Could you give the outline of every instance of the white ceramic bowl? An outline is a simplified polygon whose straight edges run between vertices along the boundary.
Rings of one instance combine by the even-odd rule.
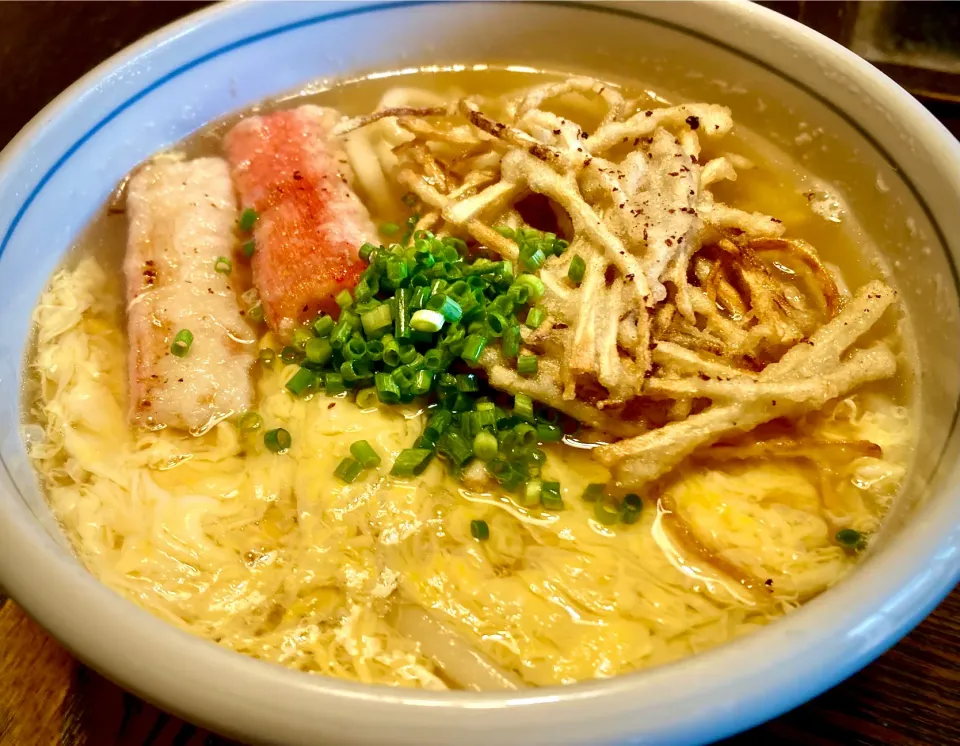
[[[693,744],[720,738],[783,712],[841,680],[877,656],[921,620],[956,582],[960,573],[960,500],[957,493],[958,298],[954,259],[960,251],[960,147],[910,96],[867,64],[828,40],[760,7],[744,4],[432,4],[270,3],[220,6],[187,18],[121,53],[79,81],[36,117],[0,156],[0,495],[0,582],[23,607],[84,661],[136,693],[191,720],[255,742],[383,744],[596,743]],[[789,617],[734,643],[671,665],[610,680],[517,695],[413,692],[365,686],[299,673],[244,657],[169,627],[102,586],[75,561],[39,493],[19,435],[21,368],[33,304],[70,243],[125,172],[151,153],[231,110],[314,80],[423,64],[499,62],[640,78],[656,86],[662,76],[684,97],[729,103],[738,119],[766,133],[845,192],[850,209],[869,220],[915,324],[922,365],[921,446],[911,485],[870,558],[844,582]]]

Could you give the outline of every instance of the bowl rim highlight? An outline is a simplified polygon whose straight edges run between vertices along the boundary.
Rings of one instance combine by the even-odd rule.
[[[568,743],[642,737],[644,743],[699,743],[745,729],[797,705],[860,669],[911,630],[960,580],[960,467],[953,463],[941,497],[924,507],[888,545],[843,584],[844,593],[828,592],[769,627],[715,649],[663,666],[612,679],[514,694],[444,693],[388,689],[306,674],[254,660],[179,630],[111,592],[54,543],[19,497],[0,495],[0,586],[81,659],[138,694],[192,720],[229,732],[265,741],[279,739],[300,743],[351,727],[357,743],[375,743],[378,734],[426,744],[455,733],[469,744],[489,741],[491,735],[532,742]],[[258,4],[219,5],[188,16],[123,50],[80,79],[44,109],[0,152],[0,194],[7,194],[15,177],[34,180],[24,169],[22,154],[42,141],[48,126],[90,103],[97,86],[161,47],[182,48],[181,70],[210,58],[210,52],[196,56],[190,49],[211,44],[235,48],[239,41],[220,43],[213,37],[234,25],[250,38],[317,19],[353,17],[422,5],[389,2],[275,6],[271,14]],[[645,14],[711,37],[708,23],[739,24],[789,38],[799,49],[861,84],[867,96],[912,131],[920,147],[938,159],[937,172],[918,183],[948,183],[954,206],[960,201],[960,147],[940,124],[902,89],[848,50],[771,11],[743,2],[700,3],[697,8],[641,6]],[[53,178],[49,172],[35,187],[3,234],[1,252],[33,198]],[[588,12],[612,7],[559,3]]]

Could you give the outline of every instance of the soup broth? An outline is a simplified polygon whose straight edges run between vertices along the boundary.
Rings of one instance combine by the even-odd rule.
[[[248,316],[239,345],[255,349],[252,412],[231,412],[199,429],[130,426],[129,300],[123,272],[132,215],[123,191],[95,219],[43,296],[36,310],[37,337],[28,361],[31,452],[53,510],[86,566],[103,582],[163,619],[242,653],[310,672],[371,683],[431,688],[499,689],[569,683],[642,669],[702,651],[769,623],[838,582],[854,566],[895,498],[912,456],[911,370],[903,325],[891,311],[859,340],[867,370],[879,346],[896,356],[896,374],[866,378],[852,390],[837,379],[798,381],[766,374],[816,335],[815,329],[862,301],[854,293],[868,282],[887,279],[865,233],[831,190],[756,134],[739,126],[723,139],[706,139],[704,117],[692,117],[704,133],[696,164],[726,157],[738,173],[711,186],[713,200],[749,214],[774,215],[788,238],[805,240],[821,261],[757,243],[763,276],[786,287],[787,320],[818,283],[836,287],[836,307],[803,312],[819,320],[790,343],[762,343],[756,356],[694,347],[699,365],[730,366],[738,374],[661,375],[670,367],[656,352],[645,375],[662,393],[636,396],[638,414],[622,401],[563,416],[539,408],[526,429],[517,388],[498,385],[497,366],[450,368],[466,398],[484,396],[502,424],[539,454],[519,485],[504,480],[493,464],[513,447],[496,427],[471,431],[453,404],[461,436],[418,474],[393,475],[390,467],[422,437],[425,425],[459,393],[392,403],[373,380],[360,391],[314,390],[296,396],[289,387],[304,359],[291,330],[250,320],[251,276],[242,227],[230,264],[230,289]],[[469,96],[483,102],[485,114],[507,120],[517,90],[567,80],[562,74],[482,69],[365,78],[272,101],[214,124],[171,149],[175,159],[223,158],[227,131],[246,118],[315,103],[354,118],[386,106],[435,107]],[[387,118],[345,133],[355,189],[388,246],[433,210],[385,169],[365,174],[363,156],[393,164]],[[622,460],[612,449],[726,406],[756,426],[735,425],[650,478],[631,482],[652,469],[635,451]],[[697,292],[724,275],[741,296],[759,297],[747,268],[725,270],[724,250],[706,240],[691,260],[689,280]],[[603,98],[567,93],[543,108],[582,127],[584,143],[604,126]],[[523,206],[503,212],[502,235],[517,235],[517,219],[557,233],[579,250],[577,223],[554,209],[551,226],[537,225]],[[756,307],[737,311],[719,281],[713,312],[757,338],[763,319]],[[658,316],[651,312],[654,346],[666,352],[711,330],[701,311],[683,336],[672,324],[656,339]],[[671,94],[623,83],[622,94],[639,113],[680,103]],[[351,443],[370,445],[380,462],[351,475]],[[712,238],[747,251],[749,231],[733,228]],[[432,229],[463,237],[471,252],[484,243],[438,219]],[[481,431],[489,433],[496,458],[483,458]],[[473,449],[462,464],[451,452],[461,440]],[[575,398],[555,405],[573,407],[589,388],[574,381]],[[563,270],[564,288],[577,290],[576,270]],[[555,350],[537,352],[541,377]],[[290,446],[263,439],[281,428]],[[603,421],[635,431],[605,432]],[[783,417],[757,415],[779,404]]]

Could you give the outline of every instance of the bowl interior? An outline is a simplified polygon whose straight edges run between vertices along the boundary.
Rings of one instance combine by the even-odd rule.
[[[30,336],[30,313],[44,285],[80,231],[124,175],[145,157],[229,111],[318,80],[328,81],[369,72],[439,65],[486,63],[590,73],[605,78],[638,80],[678,98],[723,103],[733,108],[735,121],[763,134],[834,188],[880,253],[901,295],[919,359],[920,442],[909,486],[890,519],[883,544],[909,540],[919,505],[926,511],[947,501],[956,445],[952,437],[960,386],[956,340],[960,331],[960,301],[953,257],[960,253],[960,216],[956,210],[957,186],[939,173],[935,126],[882,84],[868,85],[846,57],[827,65],[819,42],[754,8],[673,4],[590,6],[561,3],[495,5],[325,5],[275,4],[220,8],[165,34],[163,44],[147,43],[98,70],[41,114],[33,128],[4,153],[0,175],[0,331],[0,513],[17,518],[7,526],[41,553],[58,552],[61,565],[75,562],[40,493],[21,440],[23,357]],[[170,664],[152,658],[154,685],[148,688],[87,635],[44,618],[45,601],[33,595],[24,602],[84,656],[162,704],[220,728],[266,738],[277,732],[302,740],[335,730],[348,714],[331,712],[327,724],[304,723],[306,701],[293,696],[272,711],[249,703],[249,696],[229,702],[235,684],[227,682],[187,703],[163,682]],[[661,709],[650,726],[614,721],[591,731],[591,722],[637,708],[606,704],[592,716],[575,707],[555,722],[570,721],[559,742],[574,742],[587,733],[602,741],[647,727],[654,744],[659,732],[680,742],[718,736],[773,714],[850,672],[856,660],[851,659],[788,693],[774,688],[778,677],[755,666],[753,674],[768,681],[775,694],[748,715],[734,713],[730,697],[748,697],[748,689],[736,689],[693,719]],[[413,722],[398,738],[431,742],[450,723],[442,716],[429,726]],[[679,679],[664,680],[662,696],[675,703],[718,684],[707,681],[672,690]],[[650,692],[659,675],[680,676],[685,663],[633,677]],[[830,612],[827,595],[777,627]],[[356,742],[376,742],[377,723],[351,723]],[[103,595],[84,609],[97,624],[106,624]],[[764,630],[751,649],[776,644],[771,630]],[[864,566],[881,561],[889,549],[881,544]],[[517,710],[500,724],[524,727]],[[282,671],[283,686],[307,689]],[[12,587],[23,579],[4,570],[3,580]],[[183,650],[187,642],[170,637],[169,644]],[[246,664],[236,686],[255,670]],[[730,654],[749,655],[738,641]],[[589,685],[583,691],[603,691],[604,684]]]

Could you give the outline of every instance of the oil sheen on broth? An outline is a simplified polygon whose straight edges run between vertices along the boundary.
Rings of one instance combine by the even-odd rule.
[[[356,322],[357,371],[336,339],[339,285],[317,301],[330,320],[272,318],[267,296],[302,234],[266,229],[283,223],[291,182],[265,187],[258,224],[229,230],[228,264],[215,278],[246,319],[230,333],[236,352],[253,360],[250,411],[219,412],[202,428],[131,427],[131,377],[128,294],[123,269],[133,217],[128,186],[93,222],[38,304],[26,436],[51,505],[85,565],[103,582],[165,620],[243,653],[306,671],[373,683],[431,688],[509,689],[612,676],[696,653],[771,622],[837,582],[855,564],[900,488],[913,447],[910,372],[894,298],[851,215],[834,223],[809,208],[815,179],[743,126],[720,138],[730,115],[710,105],[662,115],[677,99],[653,97],[632,84],[621,89],[575,78],[574,92],[522,101],[517,91],[567,81],[566,76],[485,69],[366,79],[275,101],[208,127],[163,155],[145,200],[164,198],[163,165],[228,157],[243,203],[222,208],[242,223],[260,171],[289,166],[287,150],[270,151],[280,121],[234,127],[248,117],[315,104],[355,118],[384,106],[408,106],[403,127],[393,118],[342,124],[324,136],[341,143],[356,177],[351,183],[381,232],[364,278],[380,268],[373,302],[357,288],[350,309],[390,306],[389,327]],[[184,354],[159,362],[192,375],[206,352],[198,327]],[[159,305],[144,333],[165,350],[178,342]],[[456,300],[462,319],[429,299],[410,278],[428,264],[431,294]],[[395,348],[398,308],[410,304],[414,336]],[[397,249],[409,221],[437,233],[409,238],[420,251]],[[589,143],[618,127],[616,142],[594,153]],[[315,123],[305,114],[288,131],[306,137]],[[381,463],[366,466],[356,442],[365,440]],[[477,104],[449,111],[425,110],[467,97]],[[696,174],[692,189],[665,196],[685,174]],[[499,189],[480,209],[450,208]],[[513,278],[492,266],[513,250]],[[314,174],[296,172],[297,188],[310,188]],[[695,218],[675,229],[676,206]],[[254,274],[242,246],[254,240]],[[182,406],[172,379],[163,395]],[[680,234],[697,250],[683,256]]]

